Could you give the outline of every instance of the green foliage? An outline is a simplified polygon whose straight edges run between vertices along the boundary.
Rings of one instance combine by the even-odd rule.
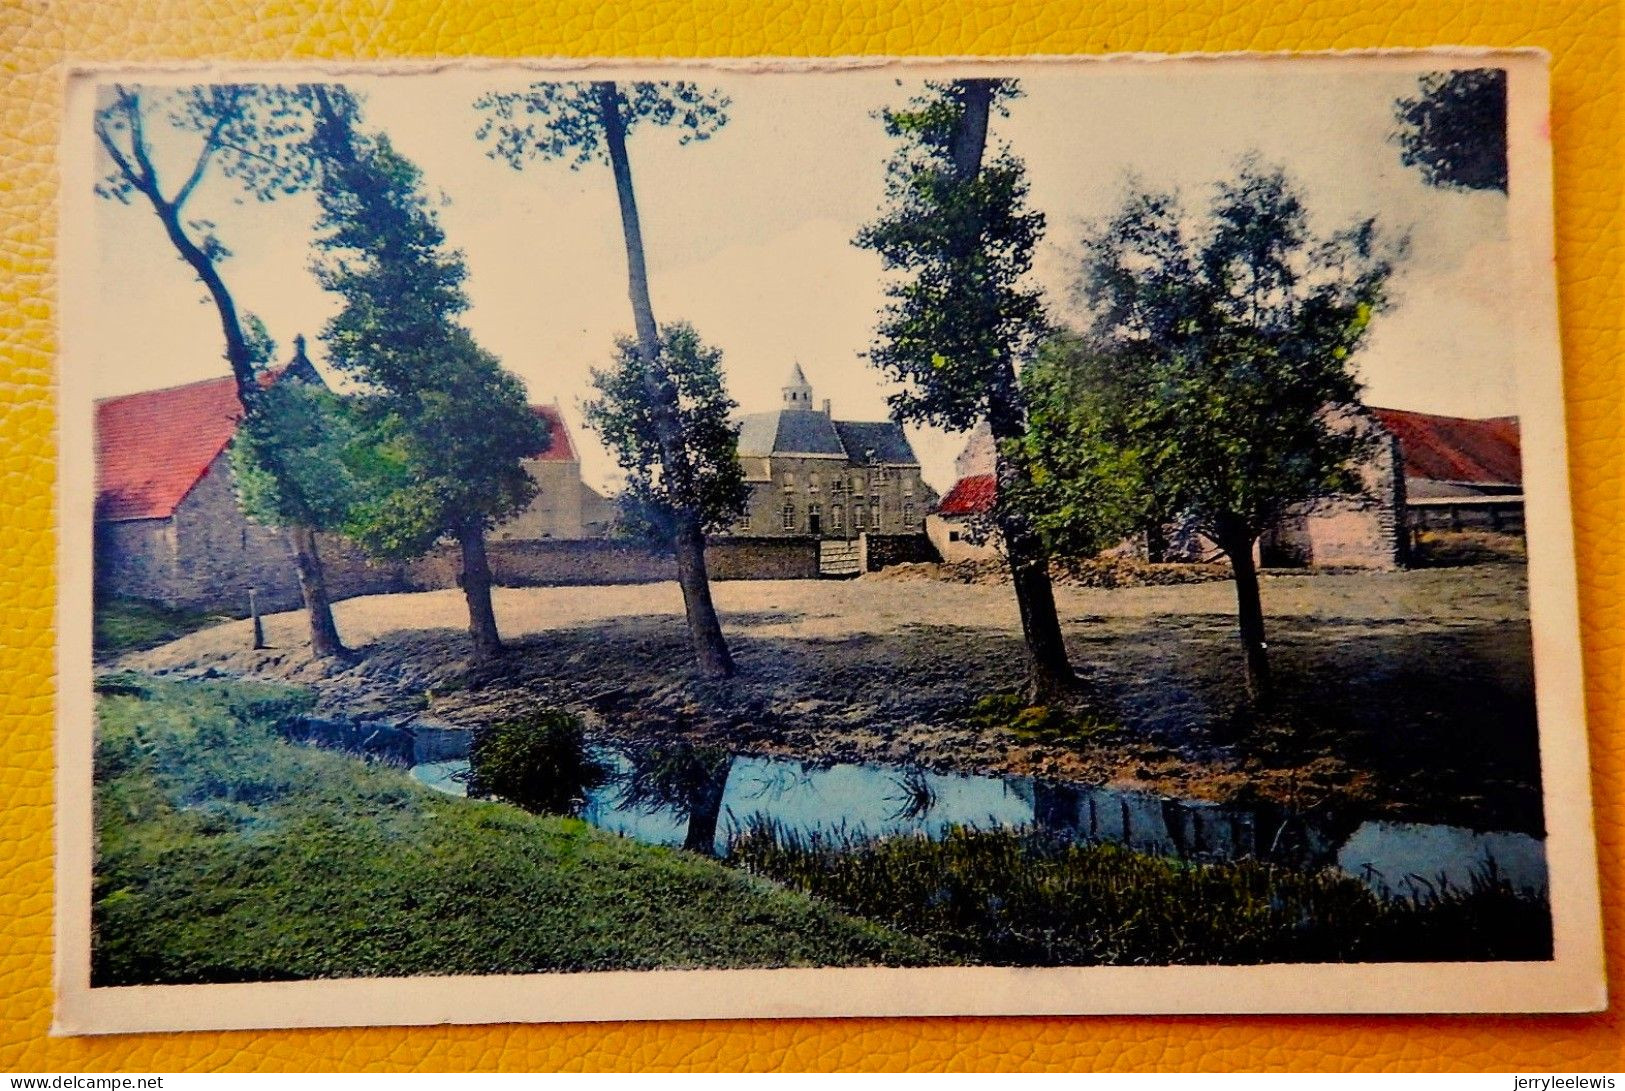
[[[1508,192],[1506,71],[1502,69],[1467,69],[1423,74],[1418,81],[1418,95],[1397,101],[1394,109],[1398,126],[1390,138],[1401,147],[1401,162],[1418,169],[1429,186],[1457,190],[1492,190]]]
[[[345,438],[328,434],[336,419],[336,402],[290,384],[261,382],[275,347],[258,317],[238,312],[217,268],[231,254],[208,220],[185,218],[184,208],[213,169],[247,195],[264,202],[308,189],[320,174],[316,112],[319,97],[338,115],[354,118],[360,100],[338,85],[213,84],[175,87],[115,85],[105,93],[94,118],[94,130],[110,167],[97,186],[98,195],[126,203],[139,194],[150,203],[180,254],[206,286],[220,314],[227,350],[246,415],[233,446],[233,462],[249,512],[266,523],[332,529],[342,521],[348,490],[339,452]],[[164,127],[174,148],[189,149],[193,160],[178,185],[167,184],[155,163],[168,161],[168,155],[154,155],[147,132]]]
[[[1041,833],[956,829],[939,842],[915,837],[872,839],[846,834],[803,837],[761,822],[731,842],[729,862],[925,941],[968,962],[1001,965],[1134,965],[1311,962],[1537,960],[1551,958],[1551,920],[1545,899],[1516,890],[1486,871],[1468,890],[1447,889],[1422,898],[1383,901],[1356,880],[1335,872],[1301,873],[1252,860],[1199,865]]]
[[[655,543],[672,543],[678,513],[690,513],[707,532],[728,526],[742,508],[749,493],[737,454],[738,426],[729,419],[737,404],[727,394],[719,350],[703,345],[693,327],[679,322],[661,330],[660,355],[650,369],[634,339],[619,339],[614,365],[591,373],[598,397],[583,408],[586,422],[603,440],[628,478],[620,498],[622,528],[630,534]],[[651,403],[651,388],[665,390],[657,400],[675,404],[675,428],[661,429],[658,406]]]
[[[232,439],[229,456],[242,509],[253,519],[272,526],[302,526],[328,531],[344,528],[358,499],[357,471],[374,459],[350,405],[323,384],[288,375],[268,384]]]
[[[115,655],[152,648],[179,638],[189,633],[226,620],[221,615],[183,609],[172,609],[153,602],[118,597],[97,598],[94,606],[93,647],[98,655]]]
[[[306,696],[270,687],[128,678],[98,705],[95,868],[92,911],[92,981],[98,986],[389,976],[710,967],[917,964],[942,960],[924,945],[687,853],[673,852],[594,832],[578,821],[530,815],[503,805],[448,798],[420,786],[403,771],[281,741],[279,727]]]
[[[1097,503],[1119,524],[1136,513],[1148,522],[1187,517],[1219,543],[1251,542],[1288,505],[1359,489],[1354,464],[1369,441],[1340,411],[1357,403],[1360,387],[1353,361],[1374,315],[1387,304],[1386,284],[1404,245],[1387,242],[1370,219],[1323,239],[1311,234],[1302,200],[1284,173],[1249,158],[1241,162],[1236,178],[1217,185],[1204,220],[1194,220],[1173,194],[1132,191],[1115,214],[1089,228],[1082,242],[1080,295],[1093,314],[1088,336],[1055,339],[1029,383],[1038,411],[1029,440],[1035,459],[1055,480],[1062,503],[1050,509],[1048,530],[1059,537],[1069,532],[1064,512]]]
[[[332,363],[361,386],[352,400],[369,449],[365,460],[352,462],[361,495],[351,507],[345,530],[377,557],[404,558],[420,555],[443,536],[463,536],[471,525],[485,528],[518,512],[534,497],[535,485],[521,461],[545,450],[552,437],[528,406],[523,386],[455,320],[469,306],[463,287],[467,272],[461,253],[447,250],[437,216],[423,192],[421,173],[382,136],[362,137],[338,120],[325,125],[319,143],[328,164],[318,193],[322,211],[317,276],[323,287],[344,297],[345,307],[322,330]]]
[[[1044,229],[1044,216],[1025,207],[1028,189],[1023,161],[1001,146],[968,172],[955,159],[968,82],[932,83],[904,109],[883,112],[886,132],[900,143],[886,170],[886,209],[858,233],[855,245],[877,252],[893,277],[869,359],[902,388],[888,399],[898,417],[966,431],[987,416],[991,396],[1015,400],[1013,364],[1028,357],[1047,327],[1041,293],[1025,284],[1034,248]],[[1020,93],[1014,81],[995,81],[992,109],[999,113]]]
[[[1147,471],[1148,457],[1122,425],[1134,410],[1108,356],[1089,352],[1085,343],[1074,334],[1056,333],[1045,343],[1021,379],[1028,412],[1028,431],[1018,444],[1031,476],[1006,485],[1004,502],[1025,512],[1052,555],[1075,559],[1091,557],[1156,519],[1155,481]]]
[[[475,731],[470,745],[469,796],[501,798],[533,813],[570,814],[579,809],[586,791],[603,783],[608,773],[588,750],[581,722],[574,715],[559,709],[540,709],[516,720],[488,724]]]
[[[313,185],[320,170],[312,146],[316,127],[314,105],[317,85],[213,84],[171,87],[115,84],[104,95],[93,120],[96,134],[112,165],[96,186],[97,195],[126,202],[158,181],[146,148],[146,129],[157,123],[196,140],[197,150],[193,168],[173,194],[156,194],[177,207],[185,204],[211,165],[251,197],[264,202],[297,193]],[[339,109],[352,116],[359,110],[359,99],[340,86],[326,85],[324,90]],[[200,248],[225,256],[208,223],[195,220]]]
[[[546,81],[534,83],[523,92],[490,92],[476,101],[475,108],[486,114],[476,132],[477,139],[488,143],[487,154],[520,170],[529,159],[567,160],[572,168],[609,161],[600,95],[603,83]],[[725,125],[730,101],[724,94],[687,82],[611,83],[625,134],[645,123],[677,129],[679,144],[707,140]]]

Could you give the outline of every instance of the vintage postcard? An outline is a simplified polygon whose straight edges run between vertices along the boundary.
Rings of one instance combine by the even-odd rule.
[[[63,157],[58,964],[59,1033],[364,1024],[914,1014],[1588,1011],[1604,1005],[1557,334],[1545,56],[1461,50],[1353,55],[85,68],[70,77]]]

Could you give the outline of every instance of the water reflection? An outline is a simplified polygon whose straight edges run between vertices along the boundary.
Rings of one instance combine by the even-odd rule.
[[[1033,827],[1193,861],[1218,861],[1251,857],[1299,867],[1337,867],[1389,897],[1426,892],[1446,885],[1463,889],[1487,869],[1522,890],[1545,891],[1547,883],[1543,841],[1523,834],[1475,831],[1461,827],[1368,821],[1326,814],[1304,816],[1273,806],[1227,806],[1144,793],[1020,778],[937,773],[910,767],[846,764],[818,767],[791,760],[746,756],[683,745],[628,751],[604,750],[597,757],[610,772],[604,784],[588,792],[580,814],[589,823],[638,840],[712,854],[724,851],[730,836],[760,818],[797,833],[837,832],[941,837],[950,826]],[[457,779],[467,762],[437,762],[413,767],[418,779],[439,790],[464,794]]]

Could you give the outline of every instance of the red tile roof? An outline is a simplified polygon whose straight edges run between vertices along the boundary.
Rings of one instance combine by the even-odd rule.
[[[996,494],[996,477],[991,474],[968,476],[956,482],[949,492],[938,505],[936,511],[938,515],[952,516],[982,514],[991,511]]]
[[[242,412],[233,378],[227,376],[174,387],[100,400],[96,406],[97,519],[109,521],[168,518],[230,441]]]
[[[577,457],[568,428],[563,419],[559,407],[555,405],[532,405],[531,410],[548,425],[551,437],[551,444],[545,451],[533,457],[541,461],[576,461]]]
[[[1371,412],[1399,441],[1408,479],[1479,484],[1521,485],[1521,450],[1518,417],[1476,419],[1441,416],[1394,409],[1372,408]]]
[[[96,404],[96,519],[108,521],[169,518],[231,440],[243,412],[232,376],[226,376],[173,387],[99,400]],[[539,458],[546,461],[574,461],[577,456],[567,427],[556,406],[532,406],[533,411],[549,425],[553,443]],[[279,369],[268,374],[267,381],[282,373]]]

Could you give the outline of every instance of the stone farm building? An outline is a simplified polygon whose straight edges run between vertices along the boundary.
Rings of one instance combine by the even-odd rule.
[[[551,441],[546,450],[523,464],[540,489],[537,495],[525,510],[494,529],[488,537],[493,541],[524,540],[575,540],[601,538],[608,535],[616,516],[615,504],[582,481],[579,452],[559,407],[555,404],[533,406],[532,410],[548,427]]]
[[[747,414],[741,421],[738,452],[750,490],[746,507],[727,534],[730,539],[795,540],[818,548],[825,574],[874,568],[884,550],[887,561],[925,559],[924,521],[938,497],[921,478],[920,464],[901,425],[893,421],[863,422],[836,420],[829,400],[815,408],[812,388],[799,364],[793,366],[782,390],[782,404],[777,410]]]
[[[1457,418],[1392,409],[1362,407],[1342,414],[1347,427],[1365,430],[1371,439],[1370,456],[1360,469],[1363,494],[1333,497],[1289,509],[1260,537],[1259,562],[1270,567],[1329,567],[1391,569],[1405,564],[1415,534],[1425,528],[1474,526],[1521,532],[1524,523],[1518,418]],[[956,463],[956,482],[927,520],[927,533],[935,550],[948,562],[1000,557],[996,536],[989,535],[986,517],[996,496],[993,443],[985,425],[972,432]],[[1159,555],[1166,560],[1208,560],[1219,553],[1210,541],[1171,527]]]
[[[268,610],[291,607],[300,601],[292,548],[283,531],[250,520],[239,506],[228,450],[243,412],[232,377],[223,377],[107,399],[96,403],[96,464],[95,553],[97,594],[145,599],[172,606],[245,613],[250,588]],[[556,406],[536,406],[535,411],[553,430],[550,448],[525,464],[542,488],[528,509],[491,534],[494,569],[508,561],[503,547],[510,539],[575,541],[605,534],[611,517],[608,502],[582,483],[576,447]],[[333,598],[456,583],[447,558],[434,556],[412,566],[373,564],[345,539],[323,535],[318,541]],[[290,364],[269,381],[322,381],[301,347]]]
[[[1444,416],[1378,408],[1370,411],[1398,441],[1403,453],[1408,524],[1413,531],[1445,527],[1459,529],[1466,526],[1521,532],[1523,528],[1523,492],[1519,419],[1512,416],[1479,419]]]

